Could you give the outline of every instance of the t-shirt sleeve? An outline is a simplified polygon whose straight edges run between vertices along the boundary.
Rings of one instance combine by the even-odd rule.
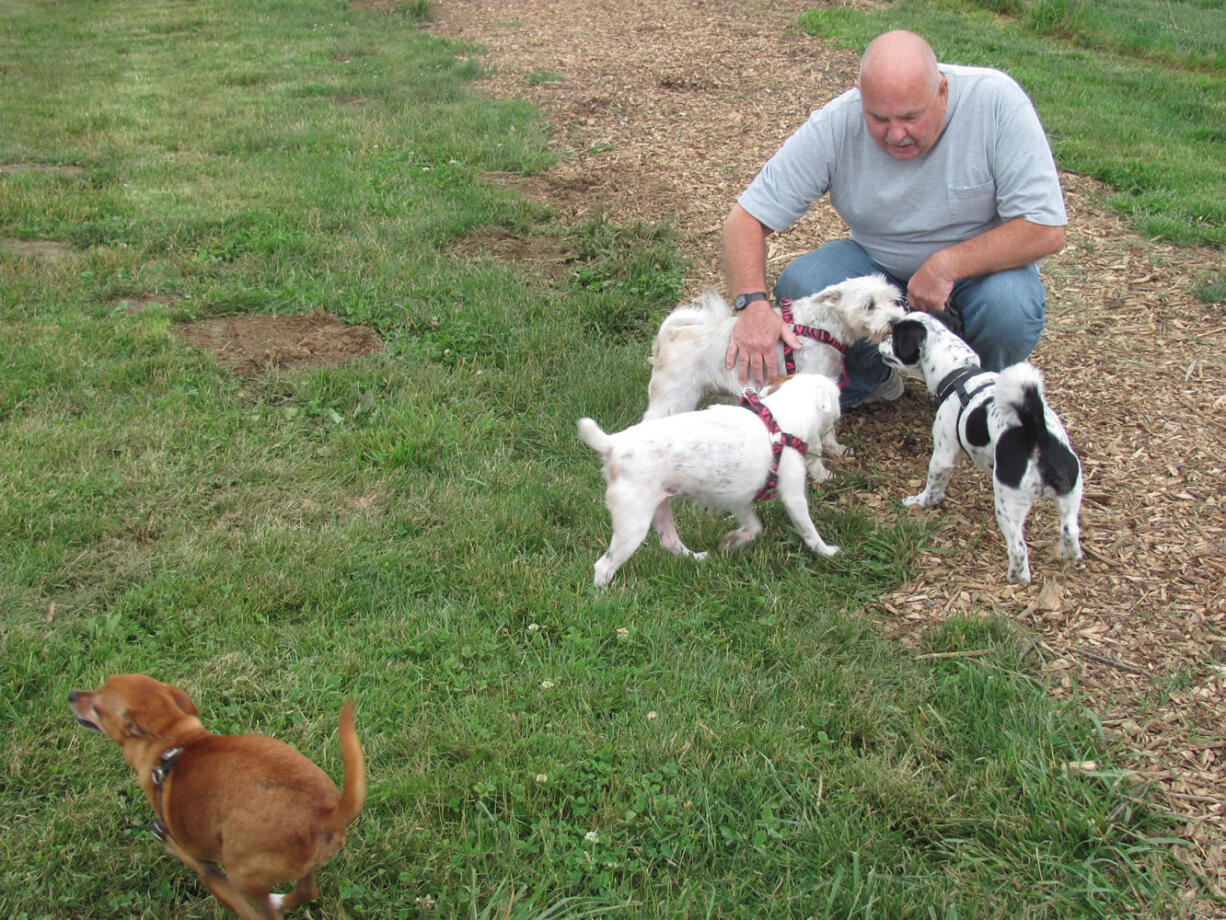
[[[1068,221],[1056,165],[1040,120],[1031,102],[1019,88],[1020,102],[1012,104],[1003,118],[996,142],[995,169],[998,215],[1005,221],[1020,217],[1037,224],[1048,226],[1063,226]]]

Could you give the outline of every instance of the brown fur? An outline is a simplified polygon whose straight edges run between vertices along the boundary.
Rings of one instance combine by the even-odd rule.
[[[364,757],[354,726],[352,700],[343,705],[339,730],[344,772],[343,795],[322,770],[284,742],[258,735],[221,736],[204,730],[196,706],[182,690],[140,674],[115,675],[95,691],[71,691],[68,702],[79,723],[106,734],[120,746],[151,805],[167,827],[166,847],[199,875],[211,892],[245,920],[276,920],[284,911],[319,896],[313,873],[335,856],[345,842],[347,828],[361,810],[365,796]],[[165,750],[182,749],[158,791],[153,772]],[[274,884],[296,881],[295,889],[286,896],[269,895]]]

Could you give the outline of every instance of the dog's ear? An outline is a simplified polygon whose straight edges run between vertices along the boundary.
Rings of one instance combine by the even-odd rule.
[[[914,366],[919,362],[921,347],[926,337],[927,331],[922,323],[916,320],[903,319],[893,325],[892,334],[892,350],[895,356],[903,365]]]
[[[193,702],[184,691],[177,687],[170,685],[166,685],[174,702],[183,713],[189,716],[198,717],[199,713],[198,709]]]

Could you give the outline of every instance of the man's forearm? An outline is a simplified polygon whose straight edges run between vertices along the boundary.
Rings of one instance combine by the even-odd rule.
[[[980,276],[1021,267],[1059,251],[1063,245],[1065,227],[1039,225],[1018,217],[973,238],[948,248],[939,254],[942,262],[942,272],[954,280]]]
[[[766,282],[766,240],[771,231],[753,217],[739,205],[735,205],[723,224],[723,240],[724,271],[731,295],[753,291],[764,291],[769,293]]]

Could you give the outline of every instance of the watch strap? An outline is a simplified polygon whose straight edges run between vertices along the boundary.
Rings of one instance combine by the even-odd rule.
[[[738,312],[744,309],[750,304],[759,300],[763,300],[769,302],[769,297],[765,292],[759,291],[739,294],[735,297],[733,302],[734,308]]]

